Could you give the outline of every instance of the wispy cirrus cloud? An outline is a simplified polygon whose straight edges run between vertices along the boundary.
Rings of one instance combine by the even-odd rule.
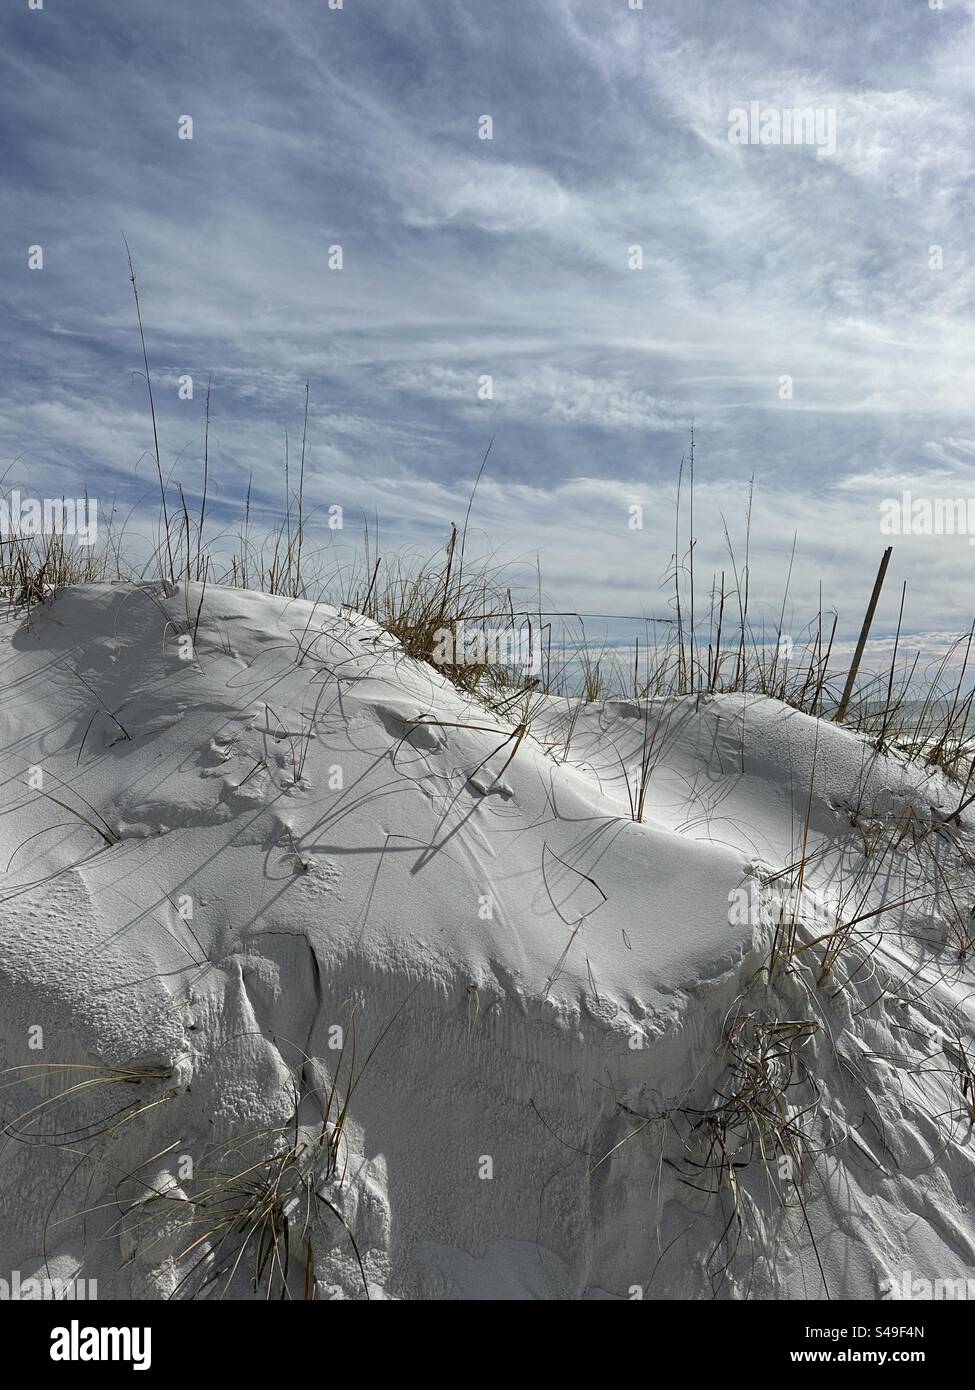
[[[750,477],[757,476],[755,593],[776,602],[795,530],[800,533],[795,596],[817,602],[820,576],[850,595],[879,551],[878,501],[896,480],[972,487],[969,418],[972,395],[970,70],[975,51],[971,4],[936,10],[901,0],[877,10],[840,3],[647,6],[639,12],[608,0],[407,0],[387,5],[348,0],[340,12],[296,2],[91,4],[4,15],[0,123],[8,139],[0,340],[8,366],[0,455],[46,488],[103,490],[127,505],[143,505],[149,432],[121,231],[130,239],[140,275],[167,465],[191,495],[198,482],[204,382],[213,374],[214,498],[231,515],[248,483],[268,516],[282,505],[283,431],[299,429],[305,380],[311,385],[310,493],[385,518],[390,537],[430,539],[456,516],[489,437],[499,431],[477,506],[483,529],[511,555],[539,553],[559,602],[574,603],[579,586],[626,607],[668,565],[675,472],[696,421],[699,559],[721,571],[724,515],[743,512]],[[836,151],[731,144],[728,110],[751,101],[836,111]],[[896,558],[916,566],[917,603],[946,623],[966,621],[973,555],[905,537]],[[625,533],[625,497],[647,500],[654,521],[637,540]],[[27,246],[44,245],[44,271],[27,271]],[[193,141],[176,138],[181,114],[193,115]],[[195,397],[181,401],[176,383],[191,374]],[[493,140],[477,138],[482,115],[493,118]],[[332,246],[342,245],[343,270],[328,269]],[[477,398],[481,377],[493,378],[493,399]]]

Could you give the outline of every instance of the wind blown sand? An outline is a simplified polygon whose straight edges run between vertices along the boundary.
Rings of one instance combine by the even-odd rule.
[[[902,1295],[904,1276],[962,1280],[975,1268],[971,964],[972,814],[951,823],[952,786],[856,734],[755,695],[593,702],[527,695],[503,714],[460,692],[370,620],[320,604],[194,584],[91,584],[70,588],[5,626],[0,724],[0,1033],[4,1134],[0,1159],[0,1264],[30,1275],[95,1279],[100,1297],[589,1298],[879,1298]]]

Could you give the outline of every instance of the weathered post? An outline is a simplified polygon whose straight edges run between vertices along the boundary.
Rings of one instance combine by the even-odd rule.
[[[845,716],[852,693],[856,677],[882,588],[893,547],[888,547],[885,551],[878,571],[870,601],[864,620],[850,670],[839,706],[834,717],[837,722],[842,720]]]

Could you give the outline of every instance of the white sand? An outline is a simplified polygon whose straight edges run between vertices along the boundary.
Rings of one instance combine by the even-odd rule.
[[[338,1145],[342,1170],[318,1187],[347,1223],[316,1199],[290,1205],[291,1293],[304,1296],[308,1235],[315,1297],[364,1297],[353,1236],[374,1298],[826,1297],[884,1297],[888,1280],[975,1278],[973,1155],[957,1038],[975,1062],[970,966],[951,942],[972,903],[972,825],[863,859],[863,843],[913,814],[915,837],[951,805],[952,787],[874,752],[863,739],[766,700],[731,696],[651,705],[655,764],[642,825],[632,822],[621,767],[640,763],[645,711],[624,701],[583,707],[544,700],[508,768],[511,729],[365,620],[309,604],[211,588],[204,597],[195,658],[180,659],[180,633],[195,624],[200,587],[86,585],[5,628],[0,726],[0,1041],[4,1076],[3,1113],[11,1130],[0,1154],[0,1271],[76,1270],[107,1297],[187,1295],[210,1268],[209,1296],[252,1294],[253,1253],[230,1275],[235,1235],[192,1277],[190,1267],[220,1241],[202,1196],[261,1155],[321,1133],[314,1097],[340,1063],[343,1094],[354,1030],[358,1079]],[[742,1078],[729,1069],[728,1030],[745,1045],[763,1025],[772,1096],[785,1070],[783,1037],[794,1050],[794,1086],[771,1103],[800,1136],[795,1174],[759,1119],[767,1161],[747,1137],[749,1118],[716,1128]],[[768,881],[800,857],[808,805],[809,855],[800,944],[884,903],[817,986],[824,946],[804,952],[769,985],[761,975],[787,879]],[[101,1083],[21,1117],[60,1090],[134,1063],[152,1070],[141,1084]],[[121,839],[112,846],[52,798],[93,819],[83,796]],[[43,768],[43,793],[29,784],[30,768]],[[294,1131],[294,1083],[304,1095]]]

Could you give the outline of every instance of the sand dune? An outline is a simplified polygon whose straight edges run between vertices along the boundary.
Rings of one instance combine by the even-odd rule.
[[[198,585],[85,585],[69,589],[4,630],[0,716],[0,1005],[5,1136],[0,1162],[0,1243],[6,1268],[97,1279],[99,1297],[304,1296],[362,1298],[884,1298],[905,1279],[962,1279],[971,1267],[973,1009],[964,944],[972,899],[972,823],[938,828],[951,788],[852,733],[763,698],[742,695],[592,704],[527,695],[501,713],[463,694],[368,620],[326,606]]]

